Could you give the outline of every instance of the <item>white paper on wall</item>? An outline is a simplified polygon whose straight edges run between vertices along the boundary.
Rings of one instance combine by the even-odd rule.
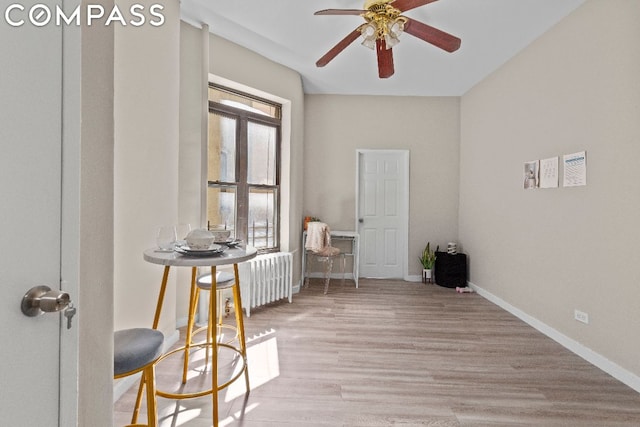
[[[559,184],[559,157],[554,157],[552,158],[544,159],[540,160],[540,188],[557,188]]]
[[[565,155],[563,157],[564,171],[563,187],[586,186],[586,151]]]

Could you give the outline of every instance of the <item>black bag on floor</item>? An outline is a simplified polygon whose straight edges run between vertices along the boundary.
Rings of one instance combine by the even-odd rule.
[[[435,280],[436,284],[447,288],[466,287],[467,285],[467,267],[466,254],[460,253],[453,255],[446,252],[436,252],[435,273]]]

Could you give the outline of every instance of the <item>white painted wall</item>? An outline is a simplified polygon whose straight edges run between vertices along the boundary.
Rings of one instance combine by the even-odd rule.
[[[638,328],[640,324],[640,300],[637,246],[639,241],[640,185],[636,172],[640,149],[640,52],[637,43],[640,38],[640,3],[634,0],[592,1],[587,2],[498,71],[463,96],[462,101],[460,180],[460,241],[469,255],[471,281],[507,303],[602,356],[638,378],[640,371]],[[587,150],[587,187],[523,190],[523,162],[571,153]],[[590,324],[585,325],[574,320],[574,308],[589,313]]]
[[[115,37],[115,91],[114,218],[114,315],[116,329],[139,326],[151,327],[162,273],[162,266],[145,263],[142,256],[144,249],[155,246],[156,232],[160,226],[178,224],[179,83],[180,67],[179,49],[180,37],[179,4],[178,0],[164,2],[165,23],[161,26],[117,27]],[[175,274],[171,274],[159,328],[168,335],[175,330]],[[134,4],[134,0],[128,0],[127,4]]]

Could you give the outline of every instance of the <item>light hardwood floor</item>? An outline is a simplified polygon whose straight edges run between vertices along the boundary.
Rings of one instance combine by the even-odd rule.
[[[323,295],[322,283],[316,280],[294,297],[292,304],[284,302],[253,310],[246,323],[251,391],[246,397],[242,378],[220,393],[220,426],[271,427],[343,426],[364,427],[391,426],[640,426],[640,394],[580,358],[510,314],[475,294],[456,294],[454,290],[431,285],[398,281],[361,279],[359,290],[348,280],[343,288],[338,280],[332,281],[328,295]],[[161,426],[212,426],[212,406],[210,397],[176,401],[158,398]],[[114,406],[116,425],[128,424],[135,392],[132,388]],[[171,387],[171,372],[179,370],[181,359],[177,356],[158,365],[158,387]]]

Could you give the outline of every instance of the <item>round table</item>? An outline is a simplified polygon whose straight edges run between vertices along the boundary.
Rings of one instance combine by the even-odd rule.
[[[143,257],[146,262],[165,266],[159,292],[153,324],[153,328],[157,330],[165,295],[170,267],[192,267],[192,272],[190,304],[194,304],[194,297],[198,267],[211,267],[212,285],[210,295],[210,309],[217,307],[217,296],[215,279],[216,275],[216,267],[226,265],[233,265],[236,284],[233,289],[236,306],[236,324],[238,332],[239,349],[223,344],[218,343],[214,338],[210,344],[212,347],[211,368],[212,384],[211,389],[200,393],[188,394],[175,394],[158,391],[157,394],[166,397],[181,399],[201,396],[212,392],[213,398],[213,416],[214,426],[218,426],[218,410],[217,393],[218,389],[226,386],[237,379],[244,370],[247,387],[249,392],[248,375],[246,361],[246,348],[240,291],[240,285],[238,271],[238,264],[252,259],[257,256],[257,250],[250,246],[243,247],[239,246],[226,249],[222,254],[211,256],[191,256],[183,255],[173,251],[164,251],[154,248],[144,250]],[[222,386],[218,387],[217,362],[218,346],[223,346],[231,348],[239,353],[243,358],[244,366],[240,373]],[[184,376],[188,365],[189,348],[191,341],[191,331],[187,331],[186,345],[163,356],[179,351],[185,350],[184,367]],[[142,393],[142,386],[141,385],[131,423],[136,424]]]

